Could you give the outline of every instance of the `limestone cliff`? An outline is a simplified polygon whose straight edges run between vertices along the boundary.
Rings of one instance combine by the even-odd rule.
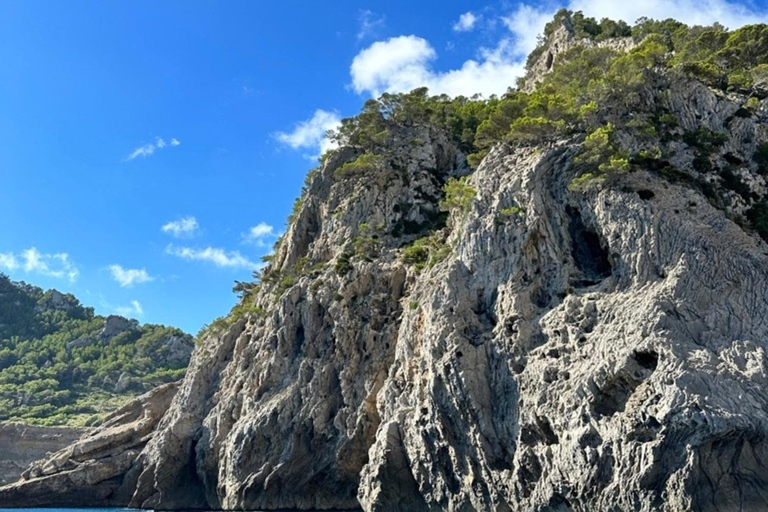
[[[0,486],[12,483],[20,478],[23,472],[31,463],[44,458],[50,453],[55,452],[71,444],[89,430],[85,428],[55,427],[40,427],[21,424],[1,424],[0,429]]]
[[[58,504],[57,492],[72,496],[86,481],[93,503],[149,508],[276,509],[453,510],[588,511],[765,510],[768,506],[768,358],[768,244],[734,220],[767,191],[765,178],[751,159],[758,145],[768,142],[768,99],[759,100],[749,115],[740,114],[747,97],[719,92],[687,77],[669,76],[662,93],[645,100],[675,119],[677,135],[703,129],[723,137],[708,156],[711,165],[738,161],[742,194],[724,185],[726,178],[706,175],[694,166],[697,147],[674,136],[661,141],[675,175],[642,165],[582,188],[573,186],[583,167],[584,134],[575,133],[544,141],[497,145],[472,173],[461,145],[440,129],[417,123],[390,124],[378,159],[359,159],[365,148],[347,146],[332,152],[314,176],[260,285],[250,288],[228,327],[210,332],[195,352],[186,377],[156,426],[148,420],[125,441],[111,423],[95,435],[110,451],[59,455],[25,480],[0,490],[0,505]],[[443,219],[440,206],[447,180],[466,175],[464,200]],[[415,239],[430,240],[430,259],[415,266],[406,252]],[[619,139],[628,152],[645,144],[619,129]],[[165,411],[149,396],[137,410]]]

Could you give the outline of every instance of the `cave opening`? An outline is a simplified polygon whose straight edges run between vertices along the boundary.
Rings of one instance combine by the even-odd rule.
[[[578,210],[570,206],[565,209],[569,219],[569,232],[572,244],[571,255],[578,270],[582,273],[583,279],[572,284],[577,287],[585,287],[597,284],[611,275],[612,269],[607,252],[604,248],[599,235],[586,227]]]

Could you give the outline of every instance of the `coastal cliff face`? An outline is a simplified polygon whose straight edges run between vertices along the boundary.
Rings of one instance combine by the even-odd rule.
[[[21,475],[21,479],[16,483],[0,488],[0,504],[6,507],[88,507],[121,506],[128,502],[133,491],[128,477],[140,452],[151,438],[159,420],[163,416],[176,392],[178,384],[170,383],[161,386],[138,398],[107,417],[99,428],[84,434],[81,438],[44,459],[32,463]]]
[[[578,187],[586,136],[578,133],[530,143],[495,146],[472,173],[460,144],[441,130],[416,124],[388,126],[386,151],[372,164],[357,146],[334,150],[314,175],[260,284],[249,289],[227,325],[210,329],[195,353],[180,389],[145,396],[118,426],[115,419],[93,435],[100,450],[76,450],[55,456],[14,485],[0,489],[0,503],[6,506],[54,504],[88,486],[94,503],[146,508],[289,509],[590,511],[595,510],[765,510],[768,506],[768,455],[765,443],[768,425],[768,244],[734,221],[767,193],[765,178],[752,160],[758,146],[768,142],[768,100],[759,100],[747,116],[741,113],[746,97],[714,91],[698,81],[678,76],[664,82],[664,93],[647,100],[674,120],[677,135],[703,129],[723,137],[707,156],[714,167],[738,162],[739,193],[694,165],[701,149],[674,136],[662,141],[676,180],[648,165]],[[414,240],[427,240],[429,257],[414,265]],[[617,137],[628,152],[644,145],[622,131]],[[446,182],[464,188],[453,206],[444,193]]]
[[[50,453],[56,452],[78,440],[89,429],[83,428],[55,427],[41,427],[18,424],[5,424],[0,426],[0,486],[7,485],[19,479],[24,471],[31,463],[44,458]]]

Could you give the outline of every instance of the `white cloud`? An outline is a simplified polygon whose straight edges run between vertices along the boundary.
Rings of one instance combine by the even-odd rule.
[[[543,34],[544,26],[555,17],[556,10],[549,11],[525,4],[520,4],[514,12],[502,20],[512,35],[512,38],[505,39],[506,43],[512,46],[515,57],[521,61],[526,58],[529,53],[536,48],[540,34]]]
[[[262,222],[252,227],[243,236],[243,242],[250,243],[262,247],[268,246],[270,240],[278,236],[274,229],[274,227],[264,222]]]
[[[732,29],[751,23],[764,23],[766,19],[766,10],[759,12],[753,9],[745,2],[732,2],[725,0],[643,0],[632,2],[617,2],[613,0],[571,0],[568,4],[568,8],[577,11],[581,10],[587,15],[599,19],[606,17],[613,19],[622,19],[631,24],[643,16],[656,19],[672,18],[690,25],[708,25],[718,22]]]
[[[378,32],[386,26],[386,17],[382,15],[379,15],[369,10],[362,10],[359,14],[359,24],[360,26],[357,35],[357,39],[360,40],[370,36],[375,36],[377,32]]]
[[[481,94],[485,95],[502,94],[515,83],[516,77],[521,75],[523,70],[522,59],[515,59],[509,54],[510,46],[508,41],[502,41],[494,50],[480,49],[481,61],[468,60],[458,69],[445,72],[434,72],[429,64],[437,58],[437,53],[425,39],[412,35],[398,37],[383,41],[377,42],[360,52],[354,59],[351,66],[352,86],[357,93],[367,92],[376,97],[384,92],[406,92],[418,87],[427,86],[432,94],[447,94],[452,96]]]
[[[617,2],[613,0],[572,0],[563,3],[548,4],[551,8],[542,8],[534,4],[520,4],[503,20],[507,30],[491,48],[478,48],[478,57],[464,62],[459,68],[439,72],[432,67],[437,58],[437,53],[427,40],[413,35],[400,36],[374,43],[360,52],[353,60],[350,70],[353,90],[377,96],[384,92],[406,92],[418,87],[427,86],[432,94],[441,94],[471,96],[478,93],[483,95],[502,94],[523,75],[526,56],[536,47],[538,37],[559,8],[565,7],[599,19],[605,17],[624,20],[631,24],[643,16],[658,19],[674,18],[690,25],[708,25],[716,21],[733,29],[751,23],[764,22],[768,14],[765,10],[758,12],[745,3],[737,3],[724,0],[644,0],[633,2]],[[453,28],[469,27],[471,19],[464,14]]]
[[[340,118],[338,113],[317,109],[311,119],[298,123],[290,133],[278,132],[274,134],[276,139],[294,149],[313,149],[317,151],[316,155],[310,156],[314,158],[334,147],[332,142],[326,138],[325,134],[329,130],[337,128],[340,124]]]
[[[135,300],[131,300],[130,306],[122,306],[114,308],[114,312],[119,315],[125,317],[139,317],[143,316],[144,311],[142,306],[139,301]]]
[[[425,39],[414,36],[400,36],[384,41],[376,42],[359,53],[353,60],[351,67],[352,85],[356,92],[371,91],[376,96],[385,91],[406,91],[425,84],[430,76],[427,67],[428,63],[436,57],[436,52]]]
[[[12,253],[0,253],[0,268],[3,268],[7,270],[15,270],[20,266],[14,254]]]
[[[199,225],[195,217],[191,216],[187,216],[177,220],[169,222],[161,227],[161,231],[177,238],[190,237],[195,235],[199,230]]]
[[[472,30],[475,26],[479,18],[474,14],[470,11],[465,13],[460,16],[458,21],[452,25],[453,30],[457,32],[467,32]]]
[[[126,160],[129,161],[139,157],[144,158],[153,154],[157,150],[165,148],[167,144],[164,139],[157,137],[154,143],[149,143],[139,147],[129,154]],[[179,146],[181,142],[177,139],[172,137],[170,144],[173,147]]]
[[[209,262],[219,267],[255,269],[259,268],[263,265],[251,261],[236,250],[228,252],[219,248],[208,247],[201,249],[186,247],[180,247],[169,245],[165,249],[166,254],[189,260]]]
[[[145,269],[126,269],[116,263],[108,267],[112,275],[113,279],[123,287],[130,287],[136,284],[146,283],[154,280],[153,276],[149,275]]]
[[[32,247],[18,254],[8,253],[0,254],[0,267],[10,271],[20,269],[24,270],[25,273],[34,273],[45,276],[57,278],[65,278],[72,282],[76,281],[79,275],[79,270],[71,260],[69,255],[66,253],[44,254],[34,247]]]

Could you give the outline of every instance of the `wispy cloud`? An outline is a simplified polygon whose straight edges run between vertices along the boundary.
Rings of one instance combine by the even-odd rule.
[[[112,275],[112,278],[122,286],[120,287],[131,287],[135,285],[149,282],[154,280],[155,278],[149,274],[145,269],[127,269],[118,264],[113,264],[108,267]]]
[[[356,92],[377,96],[383,92],[406,92],[418,87],[427,86],[433,94],[445,93],[452,96],[482,94],[486,96],[505,93],[508,88],[515,85],[516,78],[524,74],[526,57],[536,46],[538,37],[559,8],[564,7],[598,18],[622,19],[632,24],[642,16],[658,19],[674,18],[691,25],[709,25],[717,21],[733,29],[746,24],[764,22],[768,14],[766,9],[757,9],[753,3],[722,0],[648,0],[641,2],[617,2],[613,0],[572,0],[554,4],[520,3],[502,19],[507,30],[491,46],[477,48],[477,58],[468,60],[455,69],[439,71],[432,68],[438,54],[428,41],[415,35],[406,35],[375,42],[357,54],[350,67],[351,85]],[[455,25],[454,29],[477,28],[479,15],[465,13]]]
[[[453,30],[457,32],[467,32],[471,31],[479,20],[479,17],[474,14],[470,11],[465,13],[460,16],[458,21],[453,24]]]
[[[194,236],[199,230],[199,224],[195,217],[191,216],[187,216],[167,223],[161,227],[161,231],[177,238],[188,238]]]
[[[46,254],[41,252],[33,246],[18,254],[10,253],[4,253],[0,254],[0,267],[10,271],[21,269],[26,273],[33,273],[45,276],[57,278],[65,278],[72,282],[76,281],[79,275],[79,270],[75,264],[71,261],[69,254],[65,253]]]
[[[386,24],[386,18],[384,15],[380,15],[369,10],[361,10],[358,17],[359,25],[359,29],[357,35],[357,40],[362,40],[369,37],[375,37],[379,32],[385,28]]]
[[[119,306],[114,308],[114,312],[118,315],[129,318],[136,317],[142,317],[144,313],[143,308],[141,304],[138,300],[132,300],[129,306]]]
[[[278,235],[275,231],[274,227],[264,222],[262,222],[250,228],[247,233],[243,234],[243,241],[247,243],[253,244],[259,247],[267,247]]]
[[[165,252],[166,254],[188,260],[208,262],[223,268],[232,268],[255,269],[259,268],[263,265],[254,262],[250,260],[237,251],[226,251],[220,248],[208,247],[203,249],[179,246],[175,246],[171,244],[166,247]]]
[[[15,270],[19,267],[19,263],[14,254],[12,253],[0,253],[0,268],[3,268],[7,270]]]
[[[333,149],[333,144],[326,136],[327,131],[337,128],[340,124],[340,118],[338,112],[318,109],[310,119],[297,123],[292,132],[278,132],[273,135],[277,140],[289,146],[294,149],[311,149],[317,152],[313,155],[306,155],[310,158],[315,158],[329,149]]]
[[[149,143],[141,146],[133,150],[125,160],[130,161],[140,157],[145,158],[153,154],[158,150],[162,149],[169,145],[173,147],[178,147],[181,143],[177,138],[172,138],[169,144],[163,138],[157,137],[154,143]]]

